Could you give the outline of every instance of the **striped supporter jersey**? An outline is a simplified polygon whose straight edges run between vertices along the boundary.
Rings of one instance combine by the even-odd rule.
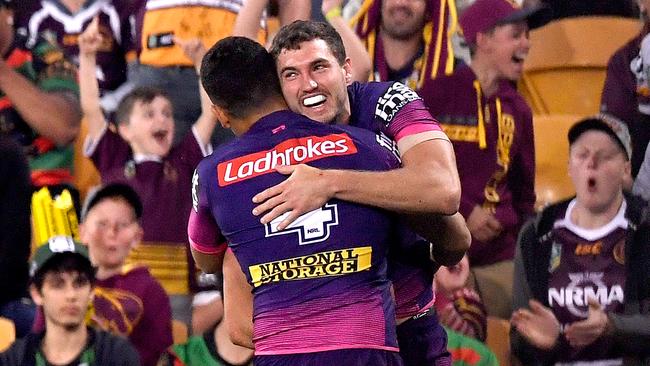
[[[390,283],[387,278],[386,252],[394,234],[393,219],[384,211],[366,206],[332,199],[322,207],[303,215],[285,230],[276,230],[281,217],[264,226],[251,212],[254,207],[252,197],[264,189],[283,181],[286,177],[274,171],[276,165],[306,163],[314,167],[379,171],[398,167],[399,160],[380,135],[351,127],[320,124],[285,110],[269,114],[257,122],[248,132],[203,160],[197,169],[193,182],[194,209],[191,214],[188,229],[191,245],[199,252],[216,254],[226,249],[226,239],[253,289],[254,299],[254,342],[257,355],[276,355],[306,353],[342,349],[373,349],[397,351],[394,304],[390,294]]]

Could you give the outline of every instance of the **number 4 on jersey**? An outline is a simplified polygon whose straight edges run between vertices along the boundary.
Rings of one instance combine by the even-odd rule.
[[[327,204],[322,207],[304,214],[297,219],[284,230],[278,231],[277,227],[289,214],[288,212],[278,217],[269,223],[265,225],[266,233],[266,237],[296,233],[298,234],[300,245],[312,244],[324,241],[330,236],[330,226],[338,225],[338,212],[336,204]]]

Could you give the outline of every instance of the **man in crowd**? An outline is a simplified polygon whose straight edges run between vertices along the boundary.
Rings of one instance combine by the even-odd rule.
[[[472,243],[469,253],[469,261],[478,289],[490,315],[508,318],[511,312],[512,262],[517,235],[522,224],[532,214],[535,201],[534,184],[535,163],[532,118],[531,110],[513,85],[523,71],[523,63],[530,49],[528,29],[542,23],[544,13],[539,8],[523,9],[508,0],[478,0],[461,14],[460,23],[472,54],[471,65],[459,67],[452,75],[435,79],[419,91],[432,115],[440,121],[443,128],[453,143],[456,154],[462,189],[460,212],[465,218],[472,235]]]
[[[9,135],[23,145],[29,158],[32,183],[36,186],[70,185],[72,181],[71,171],[73,154],[71,143],[78,134],[80,122],[80,110],[78,100],[78,88],[76,82],[76,71],[73,65],[67,61],[56,44],[39,36],[32,44],[28,45],[25,38],[14,33],[12,8],[16,4],[8,0],[2,0],[0,4],[0,51],[4,56],[0,61],[0,132]]]
[[[54,237],[36,251],[31,267],[31,278],[30,293],[35,303],[42,307],[46,325],[43,332],[33,333],[17,341],[4,353],[0,355],[0,365],[6,366],[45,365],[75,365],[79,364],[96,365],[131,366],[140,364],[137,352],[125,339],[85,326],[86,313],[92,300],[92,295],[95,278],[95,271],[90,262],[86,248],[66,237]]]

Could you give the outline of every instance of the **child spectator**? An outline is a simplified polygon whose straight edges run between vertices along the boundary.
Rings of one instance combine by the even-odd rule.
[[[450,329],[463,335],[475,338],[481,341],[485,341],[487,324],[486,311],[478,293],[472,289],[465,286],[469,275],[469,262],[466,255],[457,265],[450,267],[441,267],[435,275],[436,293],[436,298],[435,307],[439,317],[441,324]]]
[[[91,158],[100,172],[103,183],[122,182],[128,184],[139,194],[143,201],[142,226],[144,230],[142,245],[132,250],[127,263],[147,264],[155,278],[159,280],[170,296],[173,318],[191,324],[191,299],[189,295],[198,290],[195,277],[195,268],[188,249],[187,234],[183,223],[191,208],[191,178],[194,169],[203,156],[207,155],[211,149],[209,139],[216,122],[210,110],[209,102],[203,104],[203,112],[182,142],[172,148],[174,132],[173,108],[168,98],[162,92],[149,88],[137,88],[122,100],[116,112],[117,128],[109,127],[100,107],[97,81],[95,77],[96,53],[102,42],[102,36],[98,29],[98,21],[96,17],[80,37],[80,86],[83,111],[88,121],[88,134],[84,153]]]
[[[105,186],[91,194],[86,201],[83,213],[83,221],[80,227],[80,236],[83,243],[87,244],[91,260],[97,271],[96,276],[97,280],[94,292],[92,323],[102,329],[128,338],[138,351],[142,366],[154,366],[162,352],[172,344],[171,313],[168,297],[159,283],[151,275],[146,267],[125,265],[126,259],[133,246],[139,243],[144,232],[139,222],[143,209],[138,195],[129,185],[114,183]]]

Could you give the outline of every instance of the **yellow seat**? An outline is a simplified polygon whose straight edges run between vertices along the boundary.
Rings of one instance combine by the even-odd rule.
[[[172,319],[172,336],[174,344],[182,344],[187,342],[188,336],[188,328],[186,324],[178,320]]]
[[[0,352],[4,351],[14,342],[15,338],[15,327],[13,321],[4,317],[0,317]]]
[[[578,115],[534,115],[533,119],[536,161],[536,170],[535,189],[537,197],[536,208],[540,209],[547,205],[572,196],[575,192],[567,170],[569,147],[567,136],[568,131],[572,125],[584,116]]]
[[[632,19],[615,17],[592,16],[562,19],[551,23],[530,33],[532,47],[524,65],[524,72],[519,84],[519,89],[529,103],[535,114],[593,114],[598,113],[601,93],[606,74],[607,63],[612,54],[640,31],[640,21]]]
[[[510,342],[509,338],[510,334],[510,324],[508,320],[498,318],[491,316],[487,316],[487,333],[486,344],[496,356],[500,366],[508,366],[511,364],[510,349]]]

